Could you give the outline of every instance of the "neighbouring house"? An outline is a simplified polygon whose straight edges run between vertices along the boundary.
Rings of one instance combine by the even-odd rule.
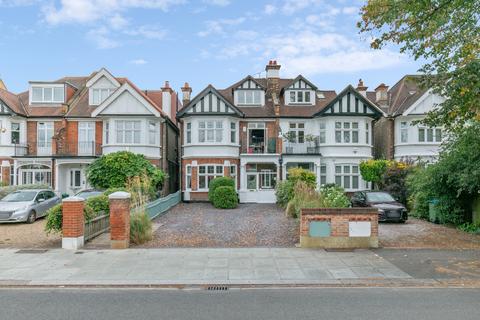
[[[165,193],[173,192],[179,189],[178,129],[175,115],[181,104],[167,81],[160,90],[141,90],[126,78],[115,77],[104,68],[88,76],[80,77],[65,77],[55,81],[30,81],[28,90],[17,95],[0,88],[0,155],[3,184],[19,185],[24,184],[47,184],[57,191],[70,194],[89,187],[85,174],[87,166],[101,155],[123,150],[142,154],[155,165],[165,171],[169,177],[164,188]]]
[[[368,188],[367,183],[360,177],[359,162],[373,157],[373,134],[375,122],[385,114],[375,100],[375,92],[368,92],[362,82],[355,88],[350,85],[337,94],[334,90],[319,88],[301,75],[292,79],[280,78],[280,65],[271,60],[266,67],[266,78],[246,77],[225,89],[220,90],[210,85],[192,99],[190,97],[192,89],[186,83],[183,89],[183,107],[177,114],[180,124],[182,139],[182,190],[185,201],[203,201],[207,199],[209,181],[218,176],[232,176],[236,181],[241,202],[258,202],[272,203],[276,201],[275,192],[275,182],[286,179],[289,168],[300,167],[313,171],[316,175],[318,185],[335,182],[350,192]]]
[[[377,124],[377,129],[375,133],[375,157],[382,158],[409,161],[420,161],[428,163],[436,161],[439,153],[439,148],[443,139],[443,131],[441,127],[430,127],[414,122],[425,119],[426,114],[444,101],[442,97],[432,92],[432,90],[420,88],[419,81],[421,76],[417,75],[406,75],[389,90],[383,83],[381,86],[385,95],[381,97],[379,105],[387,113],[387,117],[381,119]]]

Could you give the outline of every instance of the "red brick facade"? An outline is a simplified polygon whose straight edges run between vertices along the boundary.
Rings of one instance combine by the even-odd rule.
[[[37,128],[37,122],[35,121],[27,121],[27,133],[28,153],[34,155],[36,154]]]
[[[62,220],[62,232],[64,238],[76,238],[80,237],[84,235],[84,215],[83,211],[84,205],[84,199],[77,199],[74,201],[63,201],[63,207],[62,211],[63,215]]]
[[[130,234],[130,198],[117,198],[117,194],[115,193],[109,196],[110,219],[111,239],[111,248],[116,249],[128,248],[129,244]]]

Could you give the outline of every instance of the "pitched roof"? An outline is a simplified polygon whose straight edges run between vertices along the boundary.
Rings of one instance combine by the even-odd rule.
[[[6,90],[0,89],[0,100],[2,100],[11,110],[17,114],[24,116],[28,115],[23,104],[18,95],[16,95]]]
[[[404,75],[389,91],[389,107],[388,114],[393,116],[402,114],[404,112],[417,101],[420,97],[424,95],[427,89],[421,87],[420,85],[421,75]]]

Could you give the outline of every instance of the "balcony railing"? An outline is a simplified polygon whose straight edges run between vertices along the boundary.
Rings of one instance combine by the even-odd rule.
[[[70,143],[58,142],[53,144],[51,143],[46,143],[16,144],[15,147],[15,156],[85,156],[100,156],[102,152],[101,144],[92,141],[88,142],[84,142]]]
[[[267,140],[267,144],[263,143],[251,143],[248,145],[242,145],[241,149],[241,153],[246,154],[275,154],[276,152],[276,138],[268,138]]]
[[[283,147],[283,153],[286,154],[320,154],[319,140],[317,136],[313,137],[312,137],[310,141],[305,141],[304,143],[300,143],[285,141]]]

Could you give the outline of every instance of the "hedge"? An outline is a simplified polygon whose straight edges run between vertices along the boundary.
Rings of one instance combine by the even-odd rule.
[[[211,203],[213,203],[214,191],[215,193],[216,188],[223,186],[226,186],[231,187],[235,190],[235,180],[229,177],[217,177],[210,181],[209,186],[208,198]]]

